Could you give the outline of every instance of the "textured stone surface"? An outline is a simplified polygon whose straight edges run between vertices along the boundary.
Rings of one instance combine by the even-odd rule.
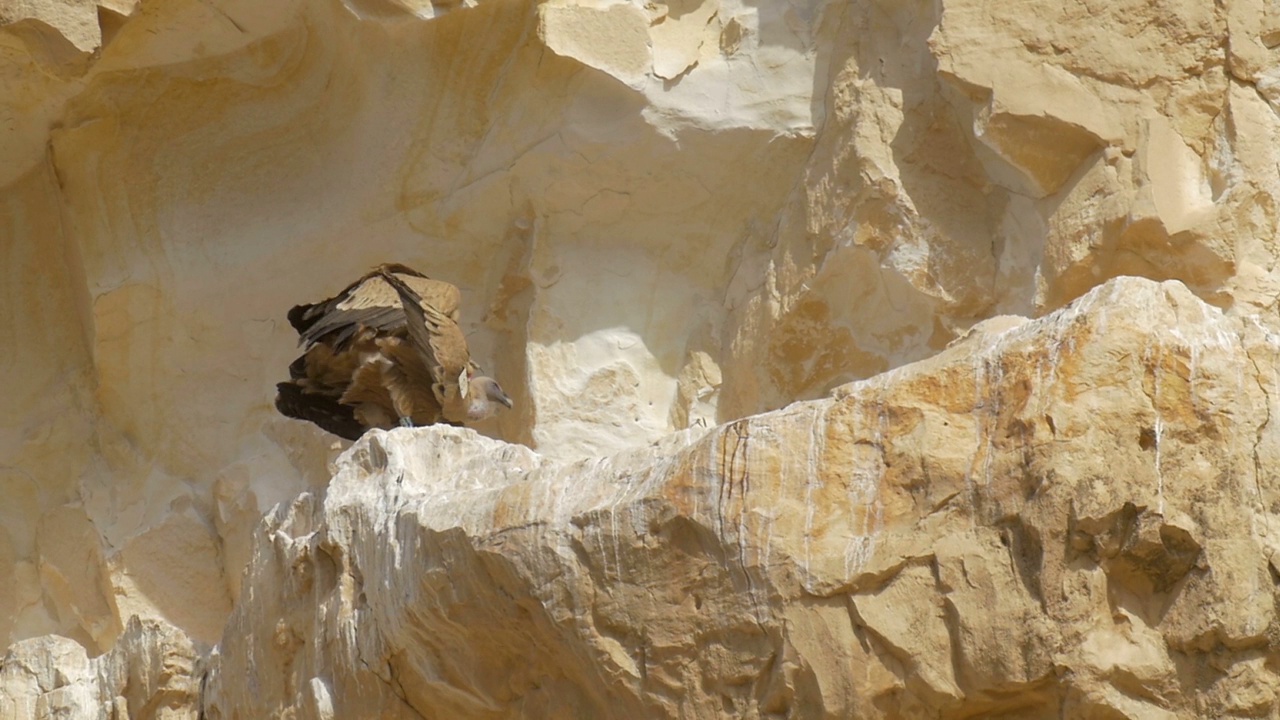
[[[144,621],[132,618],[111,652],[89,659],[83,646],[65,637],[50,636],[14,643],[0,662],[0,719],[9,720],[195,720],[199,715],[201,682],[204,672],[201,659],[191,641],[181,630],[156,620]]]
[[[244,592],[212,664],[206,708],[210,718],[371,716],[365,707],[385,708],[387,717],[968,717],[1006,713],[1025,718],[1271,716],[1280,681],[1270,663],[1277,631],[1273,522],[1280,482],[1272,457],[1280,447],[1275,423],[1280,337],[1201,302],[1181,284],[1127,278],[1108,283],[1041,321],[985,323],[939,355],[815,400],[619,455],[567,464],[461,430],[438,428],[371,434],[345,456],[324,500],[307,494],[274,512],[256,541]]]
[[[283,314],[293,303],[325,297],[377,262],[402,261],[460,285],[474,355],[512,391],[519,408],[482,431],[537,452],[519,456],[570,483],[595,475],[564,469],[580,459],[606,464],[618,478],[677,451],[673,431],[695,434],[898,369],[1064,307],[1113,277],[1180,280],[1251,349],[1239,376],[1268,378],[1267,334],[1277,332],[1276,199],[1280,186],[1280,14],[1261,0],[995,4],[976,0],[749,3],[747,0],[20,0],[0,4],[0,635],[7,642],[57,633],[87,648],[91,656],[116,648],[133,615],[178,626],[198,645],[214,645],[242,595],[243,568],[262,553],[258,524],[266,511],[307,491],[318,514],[341,444],[271,409],[294,348]],[[946,544],[921,520],[920,545],[935,559],[879,572],[877,590],[808,611],[770,598],[772,629],[747,645],[707,642],[717,668],[780,651],[776,665],[799,697],[858,698],[853,711],[945,714],[1034,705],[1085,716],[1272,713],[1271,643],[1240,628],[1269,623],[1270,570],[1257,577],[1260,540],[1225,540],[1150,503],[1110,501],[1183,463],[1203,478],[1193,507],[1239,501],[1226,453],[1265,471],[1274,453],[1268,433],[1214,435],[1214,422],[1248,423],[1232,397],[1140,425],[1099,357],[1071,391],[1087,399],[1096,438],[1083,456],[1014,461],[999,444],[1013,442],[980,428],[928,366],[913,373],[924,429],[887,417],[895,444],[919,443],[910,498],[944,508],[951,493],[973,495],[976,527],[1050,527],[1031,507],[999,517],[967,487],[953,485],[957,467],[977,461],[964,443],[997,438],[967,478],[1047,477],[1090,459],[1101,474],[1075,503],[1069,567],[1097,564],[1113,609],[1111,625],[1082,610],[1058,615],[1015,569],[966,574],[970,558],[997,552],[992,534]],[[741,703],[747,677],[632,659],[602,666],[606,681],[640,669],[665,688],[696,678],[701,703]],[[973,399],[996,427],[1007,401],[1057,380],[977,361],[1000,406]],[[1153,399],[1183,388],[1172,376],[1199,377],[1208,354],[1143,356]],[[1017,658],[1001,654],[1035,628],[1015,621],[1028,612],[1073,638]],[[611,514],[586,513],[581,531],[628,548]],[[779,445],[776,466],[802,478],[809,451]],[[1231,579],[1235,600],[1200,593],[1197,572]],[[1147,296],[1125,288],[1108,307],[1107,328]],[[812,504],[811,528],[843,527],[838,505]],[[613,619],[630,601],[591,610],[616,634],[636,625]],[[305,677],[316,714],[342,697]],[[807,529],[808,559],[846,557]],[[1139,466],[1112,437],[1134,437],[1155,464]],[[1155,337],[1200,337],[1178,325],[1138,326]],[[844,662],[850,671],[805,669],[820,652]],[[611,708],[622,689],[581,701]],[[853,441],[850,453],[868,453],[888,441]],[[875,628],[876,640],[851,642],[853,627]],[[582,662],[582,645],[569,643],[565,663]],[[982,614],[985,629],[965,630],[968,613]],[[760,711],[801,700],[760,699]]]

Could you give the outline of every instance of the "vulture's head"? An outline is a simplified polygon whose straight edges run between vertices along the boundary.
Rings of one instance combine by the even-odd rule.
[[[469,396],[471,400],[467,412],[468,419],[474,422],[484,420],[497,412],[500,405],[510,409],[513,405],[512,400],[503,390],[497,381],[487,376],[476,376],[470,380]]]

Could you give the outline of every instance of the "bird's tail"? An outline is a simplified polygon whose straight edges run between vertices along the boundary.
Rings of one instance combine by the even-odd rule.
[[[303,388],[294,382],[282,382],[277,384],[276,408],[284,415],[292,418],[309,421],[329,432],[350,440],[357,440],[366,429],[356,420],[353,408],[340,402],[332,396],[305,392]]]

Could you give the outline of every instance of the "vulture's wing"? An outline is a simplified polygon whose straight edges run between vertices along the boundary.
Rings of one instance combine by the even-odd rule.
[[[277,385],[278,393],[275,402],[277,409],[285,416],[308,421],[331,433],[350,440],[356,440],[364,433],[365,428],[356,418],[352,407],[339,402],[338,398],[327,394],[306,393],[297,383],[283,382]]]
[[[454,397],[457,391],[466,392],[470,359],[465,336],[456,322],[429,303],[393,273],[384,272],[382,277],[399,295],[407,323],[407,333],[415,348],[421,356],[434,381],[433,388],[442,403],[446,397]]]
[[[404,327],[405,318],[398,293],[387,284],[385,277],[394,277],[409,285],[419,296],[435,302],[445,315],[456,319],[460,296],[458,289],[450,283],[431,279],[403,265],[389,264],[377,268],[350,285],[334,297],[318,303],[293,307],[288,314],[288,319],[300,335],[300,344],[307,348],[322,341],[338,349],[345,347],[361,326],[379,333],[395,332]]]
[[[456,323],[459,319],[461,296],[460,290],[454,285],[445,281],[432,279],[398,264],[383,265],[382,268],[389,268],[391,273],[403,281],[425,302]]]

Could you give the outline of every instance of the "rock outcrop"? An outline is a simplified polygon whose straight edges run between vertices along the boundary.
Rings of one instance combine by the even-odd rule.
[[[217,651],[208,711],[254,718],[267,706],[320,716],[403,683],[404,707],[473,713],[542,712],[876,714],[1263,715],[1274,712],[1270,473],[1271,337],[1280,336],[1277,211],[1280,194],[1280,15],[1262,0],[1121,2],[618,0],[29,0],[0,6],[0,381],[0,637],[15,648],[0,699],[26,719],[47,692],[109,704],[124,691],[130,718],[196,701],[175,690],[160,704],[86,669],[137,638],[133,618]],[[295,351],[283,314],[385,261],[403,262],[460,285],[471,351],[513,394],[519,409],[471,434],[442,430],[375,435],[338,462],[346,445],[273,412],[270,398]],[[253,607],[279,609],[276,655],[295,664],[264,676],[260,695],[232,685],[230,642],[252,657],[265,651]],[[398,617],[354,572],[399,563],[425,576],[378,592],[459,598],[422,617]],[[395,502],[378,458],[409,469],[402,500],[439,496],[444,471],[413,459],[436,450],[471,483],[417,521]],[[492,638],[452,624],[465,598],[497,604],[468,611],[496,625]],[[14,679],[54,657],[67,657],[66,683]],[[432,554],[374,558],[381,543],[420,542]],[[527,660],[536,655],[566,669],[546,676]],[[409,648],[400,629],[439,631]],[[518,652],[511,617],[528,615]],[[509,582],[513,601],[482,594]],[[365,601],[327,586],[364,587]],[[566,498],[548,511],[534,497]]]
[[[415,718],[1018,717],[1055,718],[1271,716],[1280,682],[1271,663],[1277,634],[1274,506],[1280,499],[1280,434],[1271,418],[1280,394],[1280,337],[1201,302],[1180,283],[1122,279],[1097,288],[1064,310],[1030,322],[989,321],[936,357],[838,390],[835,398],[806,402],[628,453],[567,464],[461,430],[432,429],[370,433],[345,455],[324,499],[307,494],[273,512],[255,543],[246,586],[213,662],[205,708],[209,718]]]
[[[195,720],[199,717],[204,670],[202,656],[184,632],[163,622],[133,617],[110,653],[90,659],[82,645],[66,637],[51,636],[21,641],[12,645],[0,663],[0,718],[7,720],[53,719],[71,720]]]

